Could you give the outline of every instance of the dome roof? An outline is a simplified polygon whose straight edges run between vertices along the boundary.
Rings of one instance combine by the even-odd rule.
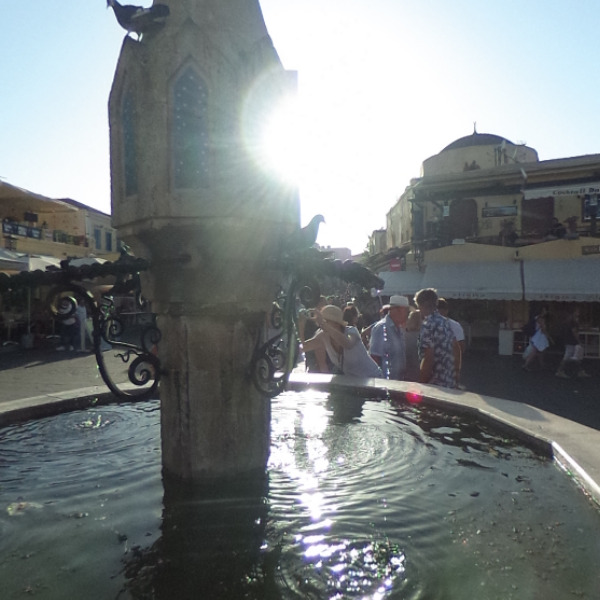
[[[442,151],[464,148],[475,146],[497,146],[503,143],[514,145],[510,141],[500,136],[492,134],[481,133],[474,132],[473,134],[458,139],[446,146]]]

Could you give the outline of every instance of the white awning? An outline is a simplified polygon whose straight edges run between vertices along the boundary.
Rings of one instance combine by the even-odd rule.
[[[404,295],[408,294],[411,295],[423,288],[422,282],[423,278],[423,273],[418,271],[383,271],[377,275],[384,280],[385,284],[381,294],[386,296],[396,294]]]
[[[44,271],[49,267],[53,267],[60,268],[60,258],[49,256],[45,256],[37,255],[33,256],[8,252],[0,252],[0,272],[8,271],[13,272],[33,271],[38,270]]]
[[[4,258],[0,258],[0,273],[16,273],[21,271],[22,263],[16,260],[8,259]]]
[[[0,272],[9,272],[14,273],[22,271],[22,260],[21,255],[11,251],[0,249]]]
[[[447,263],[433,263],[428,265],[422,282],[422,288],[435,288],[440,296],[446,298],[504,300],[522,300],[523,292],[519,261],[509,261],[477,262]]]
[[[590,302],[600,301],[600,257],[577,258],[558,260],[540,260],[524,262],[524,283],[526,300],[549,301],[564,301],[573,302],[577,301]]]
[[[92,256],[85,257],[75,258],[69,261],[69,265],[74,267],[89,266],[87,265],[102,264],[108,261],[98,257]]]
[[[22,188],[0,181],[0,201],[6,210],[12,209],[16,211],[18,208],[25,207],[32,212],[48,212],[52,213],[59,212],[74,212],[78,210],[76,207],[60,200],[49,198]],[[16,214],[15,216],[22,217],[23,215]]]

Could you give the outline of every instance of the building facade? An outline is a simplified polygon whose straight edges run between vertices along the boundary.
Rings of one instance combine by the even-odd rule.
[[[413,179],[387,217],[387,256],[400,253],[406,258],[401,272],[385,266],[379,274],[387,282],[383,293],[413,293],[420,287],[434,287],[453,302],[454,311],[476,336],[507,338],[507,330],[513,338],[540,303],[551,303],[557,332],[573,302],[578,304],[584,321],[591,331],[600,325],[600,241],[597,235],[597,209],[600,192],[600,154],[540,161],[535,150],[523,144],[515,144],[500,136],[475,132],[449,144],[442,151],[423,162],[421,177]],[[599,335],[595,336],[587,351],[588,356],[600,357]],[[515,342],[514,348],[522,351],[522,345]]]
[[[109,259],[117,258],[119,244],[116,231],[112,226],[110,215],[70,199],[52,199],[0,181],[0,219],[2,223],[3,249],[20,254],[50,256],[61,259],[69,257],[83,257],[92,254]]]

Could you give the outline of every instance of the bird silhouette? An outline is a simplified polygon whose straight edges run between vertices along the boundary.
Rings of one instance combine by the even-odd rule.
[[[164,4],[156,4],[147,8],[139,6],[129,5],[122,5],[116,0],[107,0],[107,7],[112,7],[118,22],[128,33],[135,33],[140,40],[142,35],[162,25],[170,13],[169,7]]]
[[[292,232],[287,245],[288,249],[293,252],[297,252],[305,250],[313,246],[316,241],[320,224],[325,222],[323,215],[319,214],[314,216],[308,224],[304,227]]]

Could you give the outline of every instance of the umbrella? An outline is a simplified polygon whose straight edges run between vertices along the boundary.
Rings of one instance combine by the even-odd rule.
[[[74,267],[78,267],[96,264],[102,264],[108,261],[104,259],[93,256],[88,256],[86,257],[77,258],[69,260],[69,265]]]
[[[60,259],[52,256],[32,255],[20,255],[19,259],[20,266],[17,270],[22,271],[26,271],[45,270],[49,267],[53,267],[60,268]]]
[[[13,273],[18,272],[22,270],[22,266],[21,257],[17,253],[6,250],[0,249],[0,272]]]
[[[17,265],[19,265],[17,269],[19,271],[33,271],[40,270],[44,271],[49,267],[60,268],[60,259],[50,256],[45,256],[19,255]],[[27,334],[30,334],[31,326],[31,287],[27,286]],[[32,342],[31,338],[28,338],[26,345],[27,348]]]

